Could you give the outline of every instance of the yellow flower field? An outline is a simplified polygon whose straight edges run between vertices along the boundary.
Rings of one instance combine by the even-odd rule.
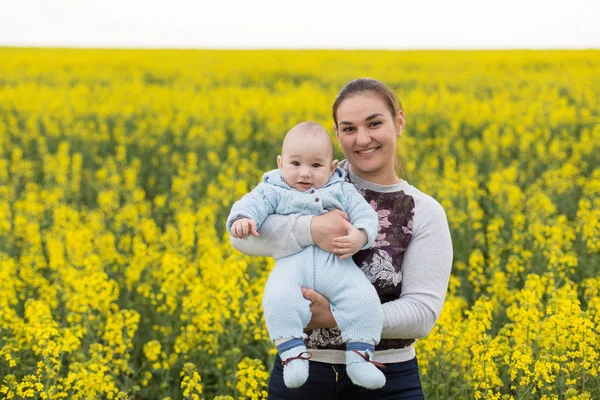
[[[261,294],[273,261],[244,255],[231,248],[223,226],[231,204],[256,184],[264,171],[273,168],[283,135],[297,122],[312,118],[332,130],[331,106],[339,89],[352,78],[367,76],[382,80],[397,92],[405,108],[407,127],[399,146],[406,180],[442,203],[449,219],[454,245],[454,267],[444,311],[431,334],[416,344],[427,399],[599,399],[600,391],[600,51],[422,52],[343,51],[183,51],[20,49],[0,48],[0,397],[47,399],[263,399],[275,351],[268,338],[261,312]]]

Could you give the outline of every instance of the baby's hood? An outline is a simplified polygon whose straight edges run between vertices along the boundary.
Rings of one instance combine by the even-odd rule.
[[[333,175],[329,178],[328,182],[322,187],[327,187],[333,184],[344,181],[346,173],[345,172],[342,168],[338,167],[337,167]]]

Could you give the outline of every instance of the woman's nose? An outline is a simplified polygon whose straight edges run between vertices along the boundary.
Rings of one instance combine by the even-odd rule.
[[[371,139],[370,138],[370,134],[367,129],[358,129],[356,141],[356,144],[360,146],[365,146],[370,143]]]

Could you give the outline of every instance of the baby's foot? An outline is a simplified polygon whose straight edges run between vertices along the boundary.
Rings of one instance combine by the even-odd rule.
[[[377,389],[383,387],[386,382],[385,376],[371,360],[372,356],[372,352],[369,350],[346,350],[346,357],[347,373],[354,384],[370,389]]]
[[[297,388],[303,385],[308,378],[309,368],[309,360],[311,356],[304,345],[301,345],[280,353],[280,356],[282,360],[283,370],[283,376],[285,385],[290,388]]]

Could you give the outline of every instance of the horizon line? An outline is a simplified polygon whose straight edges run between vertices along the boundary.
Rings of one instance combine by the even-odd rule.
[[[354,48],[348,47],[261,47],[257,46],[237,47],[215,47],[163,46],[148,46],[126,45],[122,46],[104,45],[46,45],[26,45],[4,44],[0,43],[0,48],[5,49],[39,49],[99,50],[187,50],[210,51],[441,51],[547,51],[595,51],[600,50],[600,47],[396,47],[374,47],[364,48],[358,47]]]

